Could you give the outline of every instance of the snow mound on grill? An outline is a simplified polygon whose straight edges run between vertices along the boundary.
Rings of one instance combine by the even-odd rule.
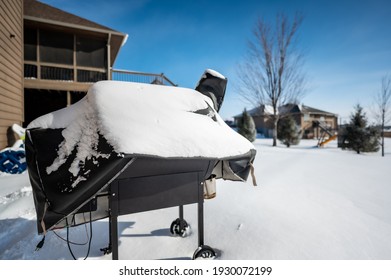
[[[28,128],[64,128],[63,135],[66,142],[74,143],[67,149],[73,150],[77,145],[79,153],[84,154],[80,147],[80,135],[83,135],[83,142],[89,143],[87,137],[96,138],[96,133],[101,134],[114,148],[115,152],[137,155],[171,158],[189,158],[193,157],[214,158],[227,158],[245,154],[254,149],[253,145],[246,139],[228,127],[215,110],[210,99],[197,91],[185,88],[135,83],[111,81],[101,81],[93,85],[84,99],[69,107],[48,114],[37,119],[30,124]],[[95,133],[83,134],[85,127],[96,127]],[[93,126],[87,124],[94,122]]]

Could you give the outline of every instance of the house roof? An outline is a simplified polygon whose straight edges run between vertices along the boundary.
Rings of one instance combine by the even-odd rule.
[[[35,0],[24,0],[24,15],[48,20],[58,21],[59,22],[73,24],[81,26],[100,29],[108,31],[116,31],[109,28],[75,15]]]
[[[111,57],[111,64],[113,64],[121,46],[126,42],[127,34],[122,33],[115,30],[94,22],[70,13],[35,0],[23,0],[24,8],[24,19],[28,21],[37,22],[47,25],[61,26],[68,29],[84,30],[89,32],[105,34],[109,37],[110,35]]]
[[[253,117],[256,116],[261,116],[267,114],[272,114],[273,111],[272,110],[271,106],[265,105],[261,105],[259,106],[247,111],[248,114]],[[242,113],[239,114],[234,116],[234,118],[238,118],[242,117]]]
[[[247,113],[252,116],[259,116],[264,114],[266,110],[265,109],[265,105],[260,105],[262,106],[256,107],[248,111]],[[241,114],[236,116],[234,117],[240,117],[243,115]]]
[[[304,113],[311,114],[328,115],[332,116],[336,116],[338,115],[330,112],[329,112],[318,109],[311,107],[303,105],[302,106],[301,112]]]
[[[337,116],[336,114],[325,111],[308,106],[304,105],[294,104],[285,104],[287,105],[280,106],[278,111],[285,113],[295,114],[296,113],[307,114],[322,115],[333,116]],[[269,107],[270,106],[261,105],[259,106],[254,108],[248,111],[249,115],[253,116],[251,117],[266,115],[270,115],[272,112]],[[234,116],[234,118],[238,118],[242,116],[242,114],[237,114],[239,115]]]

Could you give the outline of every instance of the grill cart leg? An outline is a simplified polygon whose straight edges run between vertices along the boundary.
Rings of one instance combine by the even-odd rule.
[[[215,258],[216,254],[214,250],[210,247],[206,245],[204,245],[204,210],[203,206],[204,202],[203,195],[203,183],[201,183],[202,197],[201,195],[198,204],[198,232],[199,246],[193,255],[193,260],[200,258]]]
[[[179,208],[179,219],[183,220],[184,213],[184,209],[183,205],[180,205]]]
[[[110,185],[109,198],[108,196],[109,204],[109,243],[108,247],[100,249],[105,255],[108,254],[112,253],[112,259],[114,260],[118,260],[118,214],[119,216],[118,207],[118,200],[117,196],[118,192],[118,184],[113,184],[115,185]]]
[[[183,209],[183,205],[180,205],[179,208],[179,218],[173,221],[170,227],[170,230],[171,234],[176,235],[178,235],[184,237],[186,236],[188,231],[190,227],[186,221],[183,216],[184,211]]]
[[[118,260],[118,218],[119,214],[118,203],[118,191],[119,185],[118,187],[118,182],[111,185],[110,189],[109,206],[110,216],[111,224],[110,222],[111,234],[111,241],[110,241],[112,245],[112,259],[114,260]]]
[[[101,248],[100,251],[103,252],[104,255],[111,254],[112,252],[112,223],[111,214],[109,217],[109,243],[108,247],[105,248]]]
[[[110,242],[112,245],[112,259],[114,260],[118,260],[118,216],[116,215],[114,215],[110,217],[111,222],[110,225],[111,230],[110,239],[111,239]]]

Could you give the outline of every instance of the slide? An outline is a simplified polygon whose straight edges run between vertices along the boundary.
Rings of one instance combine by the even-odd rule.
[[[319,144],[320,147],[324,147],[323,146],[331,141],[335,140],[337,137],[337,135],[334,135],[328,138],[328,139],[324,141]]]

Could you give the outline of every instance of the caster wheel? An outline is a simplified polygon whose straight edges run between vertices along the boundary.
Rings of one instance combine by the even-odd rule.
[[[170,230],[171,234],[176,236],[178,235],[182,237],[184,237],[189,234],[188,233],[190,227],[186,221],[178,218],[174,221],[172,223],[170,227]]]
[[[216,253],[211,247],[204,245],[203,245],[199,247],[198,248],[194,253],[193,258],[193,260],[200,259],[213,259],[217,257]]]
[[[112,249],[110,244],[109,246],[105,248],[101,248],[100,251],[104,254],[102,255],[107,255],[112,253]]]

